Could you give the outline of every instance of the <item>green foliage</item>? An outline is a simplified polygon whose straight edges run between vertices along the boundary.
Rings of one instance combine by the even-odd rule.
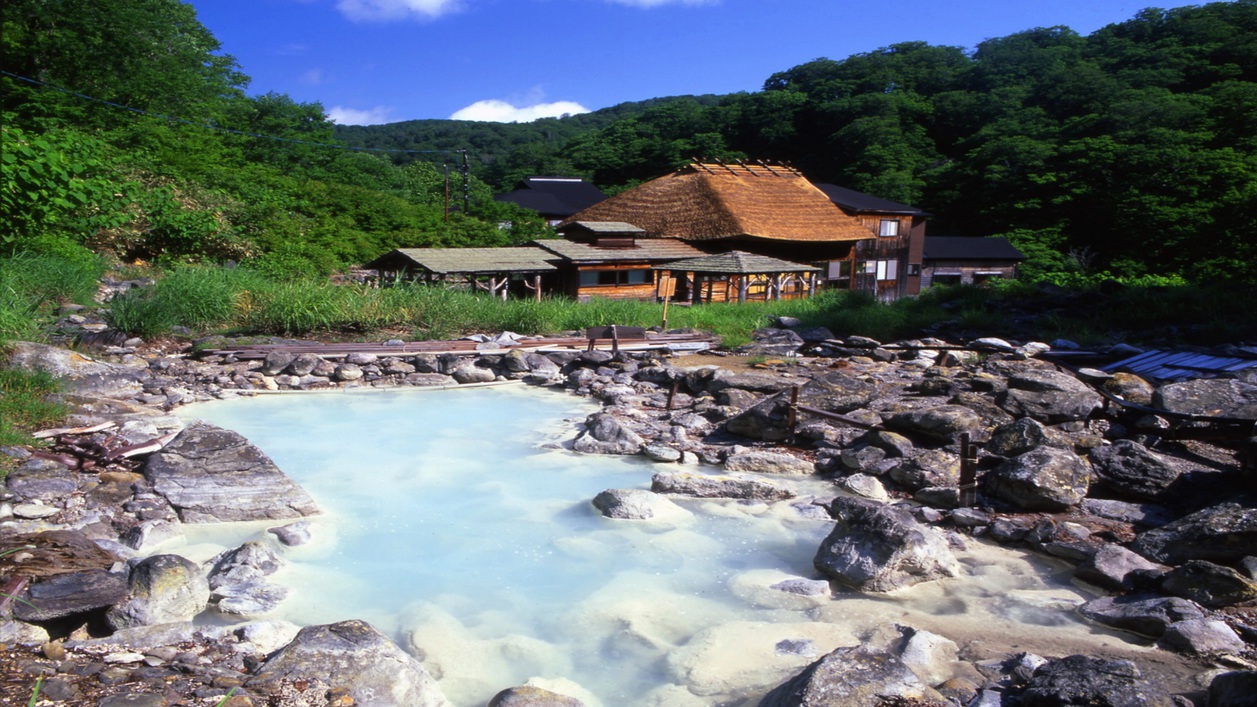
[[[0,259],[0,342],[7,340],[37,340],[41,338],[40,323],[56,305],[68,302],[89,303],[96,292],[97,280],[103,271],[103,265],[98,257],[73,244],[49,239],[42,242],[45,252],[25,251]]]
[[[33,443],[30,432],[53,425],[65,417],[69,410],[64,404],[50,400],[50,396],[59,390],[58,382],[53,376],[41,371],[30,371],[4,368],[0,370],[0,445],[24,445]]]
[[[280,93],[245,97],[246,78],[186,3],[175,0],[13,0],[0,6],[0,60],[5,70],[49,85],[0,78],[5,150],[0,165],[0,255],[16,252],[45,237],[162,264],[241,261],[269,275],[325,274],[363,263],[394,247],[505,246],[554,235],[539,219],[490,198],[524,176],[546,172],[590,176],[611,194],[666,172],[693,157],[780,160],[793,163],[814,181],[838,183],[929,210],[932,234],[1006,235],[1028,254],[1024,276],[1056,282],[1107,272],[1126,278],[1148,275],[1241,282],[1257,279],[1257,78],[1257,0],[1243,0],[1145,12],[1084,37],[1065,27],[1038,28],[984,41],[973,51],[909,41],[839,60],[818,59],[770,76],[761,92],[655,99],[580,115],[509,125],[462,121],[412,121],[385,126],[332,126],[318,103],[301,104]],[[148,113],[123,110],[49,87],[59,86]],[[337,139],[355,147],[409,152],[355,152],[335,147]],[[471,159],[464,204],[463,155]]]
[[[71,234],[83,241],[83,234],[120,225],[124,220],[115,177],[110,174],[105,162],[106,146],[100,141],[75,132],[57,130],[35,135],[9,124],[13,115],[8,115],[0,129],[0,138],[5,146],[0,159],[0,252],[12,252],[21,248],[23,241],[50,232]]]

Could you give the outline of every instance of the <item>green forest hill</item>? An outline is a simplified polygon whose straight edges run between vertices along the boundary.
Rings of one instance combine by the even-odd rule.
[[[108,252],[122,259],[161,263],[241,261],[270,274],[325,273],[361,263],[395,247],[507,245],[549,235],[540,220],[490,197],[530,174],[583,175],[611,192],[670,171],[692,157],[786,161],[814,181],[837,183],[933,212],[931,234],[1009,237],[1030,256],[1029,276],[1108,271],[1123,277],[1154,275],[1193,281],[1254,278],[1257,254],[1257,0],[1235,0],[1167,11],[1150,9],[1084,37],[1065,27],[1038,28],[983,42],[973,50],[910,41],[840,60],[820,59],[771,75],[760,92],[650,100],[586,114],[516,125],[428,120],[369,127],[332,125],[319,104],[298,103],[283,94],[247,95],[248,77],[186,5],[176,0],[11,0],[0,7],[4,150],[0,242],[5,251]],[[472,170],[470,206],[462,212],[461,155],[466,150]],[[446,206],[447,171],[453,175],[453,206]]]

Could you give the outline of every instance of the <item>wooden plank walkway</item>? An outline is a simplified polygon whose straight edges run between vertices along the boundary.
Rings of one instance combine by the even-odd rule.
[[[550,350],[584,350],[590,346],[590,340],[585,337],[552,337],[548,338],[525,338],[510,342],[479,342],[472,340],[417,341],[394,344],[368,342],[354,343],[314,343],[259,345],[205,349],[198,351],[194,356],[229,355],[241,360],[264,359],[271,351],[283,351],[291,353],[314,353],[324,358],[341,358],[354,353],[382,356],[408,356],[422,353],[433,354],[453,353],[457,354],[504,353],[517,349],[527,351]],[[649,331],[644,340],[620,340],[620,350],[660,349],[672,347],[694,349],[716,345],[715,337],[705,334],[658,334]],[[614,343],[611,338],[594,340],[595,349],[610,349]]]

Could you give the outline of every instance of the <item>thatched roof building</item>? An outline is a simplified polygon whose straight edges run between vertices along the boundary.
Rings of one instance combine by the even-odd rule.
[[[577,221],[623,221],[643,229],[647,237],[709,242],[723,240],[825,243],[846,243],[875,237],[868,229],[836,207],[830,199],[797,171],[789,167],[773,166],[694,163],[589,207],[563,221],[559,227]]]

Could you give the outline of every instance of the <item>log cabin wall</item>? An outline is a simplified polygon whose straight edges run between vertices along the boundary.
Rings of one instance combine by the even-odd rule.
[[[581,301],[592,298],[652,300],[656,298],[657,288],[657,272],[650,270],[650,263],[642,262],[622,263],[584,264],[578,265],[567,273],[564,291]]]

